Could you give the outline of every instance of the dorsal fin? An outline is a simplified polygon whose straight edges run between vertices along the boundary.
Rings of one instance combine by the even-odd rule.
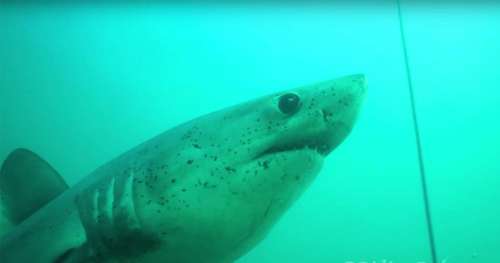
[[[17,225],[46,204],[65,191],[68,187],[63,179],[49,164],[34,153],[26,149],[16,149],[7,157],[2,166],[0,172],[0,197],[8,219],[13,225]]]

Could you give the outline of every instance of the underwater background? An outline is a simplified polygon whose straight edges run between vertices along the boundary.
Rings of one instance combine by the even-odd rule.
[[[319,177],[256,248],[237,263],[300,262],[431,263],[431,256],[408,82],[396,1],[357,2],[337,1],[312,4],[275,2],[240,3],[212,2],[137,4],[111,2],[103,4],[18,4],[0,3],[0,161],[17,146],[31,149],[52,164],[71,185],[107,161],[167,129],[203,114],[277,91],[356,73],[365,73],[368,81],[368,92],[358,123],[347,140],[329,156]],[[427,182],[438,262],[456,263],[475,262],[500,262],[500,5],[490,2],[445,1],[437,3],[401,0],[401,7]]]

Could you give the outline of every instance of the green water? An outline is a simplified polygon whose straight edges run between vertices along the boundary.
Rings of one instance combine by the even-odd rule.
[[[98,166],[139,143],[175,125],[200,115],[259,96],[280,90],[354,73],[365,73],[368,80],[368,94],[358,123],[349,138],[330,156],[317,180],[274,228],[266,239],[237,263],[298,262],[338,263],[353,262],[386,263],[431,262],[405,64],[395,1],[378,1],[378,5],[336,3],[316,5],[268,4],[261,3],[252,5],[219,3],[183,5],[162,4],[150,5],[115,4],[87,5],[0,5],[0,161],[15,147],[26,147],[40,154],[56,167],[70,184],[74,184]],[[423,151],[438,258],[443,263],[500,262],[500,127],[498,123],[500,96],[500,5],[489,3],[467,5],[450,2],[437,5],[401,2]]]

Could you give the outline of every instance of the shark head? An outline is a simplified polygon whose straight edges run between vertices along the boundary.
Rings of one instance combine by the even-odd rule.
[[[249,145],[248,157],[256,159],[271,157],[276,157],[283,154],[292,155],[307,152],[311,153],[314,159],[320,161],[341,143],[351,130],[355,122],[365,91],[365,80],[363,75],[355,75],[339,79],[323,82],[318,84],[287,91],[272,95],[257,102],[263,104],[255,114],[261,116],[256,120],[263,123],[252,126],[260,128],[253,131],[258,133],[257,140]],[[247,126],[248,134],[252,133],[252,127]]]
[[[316,170],[321,164],[324,158],[344,140],[351,130],[356,120],[365,91],[365,79],[363,75],[354,75],[323,82],[277,93],[254,100],[228,109],[215,114],[224,121],[211,120],[213,129],[212,134],[214,141],[224,142],[217,151],[229,153],[220,155],[221,160],[234,170],[238,167],[258,166],[265,168],[261,172],[264,177],[282,177],[285,173],[294,174],[301,177],[310,170]],[[273,160],[275,165],[279,166],[280,172],[275,169],[270,169],[273,165]]]
[[[320,171],[324,160],[349,134],[357,118],[366,88],[365,75],[353,75],[281,92],[240,105],[226,111],[223,115],[226,125],[216,127],[218,135],[228,142],[223,150],[230,153],[222,156],[221,162],[225,163],[224,167],[233,169],[235,177],[227,176],[231,183],[230,189],[247,197],[252,205],[260,206],[260,210],[271,222],[293,203]]]
[[[138,197],[139,215],[156,229],[178,229],[169,236],[171,242],[177,244],[177,250],[186,249],[194,245],[193,240],[199,240],[198,247],[214,244],[205,252],[205,257],[224,258],[229,262],[245,252],[258,242],[272,225],[300,195],[320,171],[324,160],[346,137],[353,127],[365,93],[365,79],[363,75],[354,75],[280,92],[259,98],[200,117],[165,133],[145,146],[149,147],[147,162],[147,168],[136,174],[144,174],[144,184],[137,186],[152,194]],[[196,224],[196,232],[189,228]],[[154,217],[150,214],[163,215]]]

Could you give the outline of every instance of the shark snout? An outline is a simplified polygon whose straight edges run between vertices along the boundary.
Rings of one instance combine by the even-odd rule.
[[[366,77],[362,74],[356,74],[340,79],[335,85],[338,92],[338,97],[334,100],[330,101],[328,106],[325,108],[332,110],[334,114],[338,114],[339,119],[349,126],[353,125],[357,116],[364,98],[366,91]]]
[[[318,90],[318,94],[321,99],[317,109],[320,113],[323,119],[322,140],[325,146],[325,153],[329,152],[339,144],[350,132],[356,120],[366,92],[366,81],[365,76],[361,74],[347,76],[327,83]]]
[[[363,99],[366,92],[366,80],[364,74],[357,74],[348,76],[335,80],[329,82],[325,82],[323,86],[318,91],[319,103],[318,107],[326,123],[327,122],[338,120],[342,120],[343,122],[351,124],[356,116]]]
[[[345,87],[347,95],[351,96],[360,100],[362,100],[366,91],[366,79],[364,74],[355,74],[357,75],[353,75],[346,77],[345,78]]]

